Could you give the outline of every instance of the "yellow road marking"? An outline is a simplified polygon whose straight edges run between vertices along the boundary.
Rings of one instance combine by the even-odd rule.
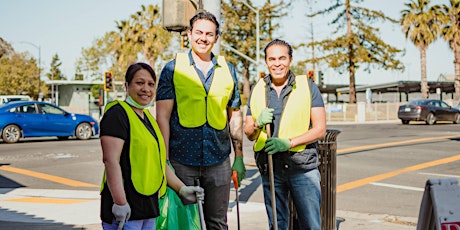
[[[2,170],[16,173],[25,175],[50,181],[70,186],[75,187],[98,187],[98,185],[91,184],[78,181],[65,178],[51,175],[32,171],[13,167],[4,165],[0,166],[0,170]]]
[[[444,164],[459,160],[460,160],[460,155],[457,156],[446,158],[439,160],[425,163],[390,172],[366,178],[344,184],[337,187],[337,192],[340,192],[348,190],[368,184],[374,182],[389,178],[406,172],[413,171],[442,164]],[[74,187],[98,187],[98,185],[91,184],[69,179],[65,178],[42,173],[32,171],[13,167],[4,165],[0,166],[0,170],[12,172],[25,175],[42,179],[66,185]],[[460,138],[460,135],[451,135],[449,136],[445,136],[426,138],[422,138],[410,140],[369,145],[340,149],[337,150],[337,153],[343,153],[355,151],[359,151],[369,149],[407,144],[412,143],[442,139],[456,138]]]
[[[408,144],[413,143],[428,141],[443,139],[456,138],[460,138],[460,135],[452,135],[448,136],[442,136],[438,137],[422,138],[409,140],[393,142],[369,145],[339,149],[338,148],[337,153],[343,153],[347,152],[358,151],[376,148],[380,147],[384,147],[400,145]]]
[[[10,202],[18,202],[37,203],[42,203],[61,204],[70,204],[86,202],[91,201],[89,200],[85,200],[65,199],[52,199],[48,198],[32,197],[29,197],[25,198],[21,198],[5,200],[3,201]]]
[[[420,164],[389,172],[366,178],[365,178],[344,184],[337,186],[337,190],[336,188],[337,193],[345,191],[368,184],[374,182],[382,180],[402,174],[407,172],[414,171],[443,164],[445,164],[460,160],[460,155],[456,155],[456,156],[449,157],[438,160],[433,161]]]

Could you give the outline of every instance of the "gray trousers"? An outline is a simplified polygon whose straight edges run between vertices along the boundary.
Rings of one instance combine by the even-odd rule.
[[[229,199],[231,176],[231,171],[230,158],[228,157],[224,162],[210,166],[189,166],[181,164],[172,160],[170,161],[175,170],[176,175],[187,185],[195,185],[196,178],[200,180],[200,185],[204,190],[205,197],[203,207],[205,221],[207,230],[224,230],[228,229],[227,222],[227,215]]]

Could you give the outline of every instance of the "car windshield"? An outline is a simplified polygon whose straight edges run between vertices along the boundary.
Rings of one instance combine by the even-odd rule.
[[[40,104],[39,107],[41,108],[41,112],[44,114],[56,114],[65,115],[66,112],[61,109],[57,108],[57,107],[46,104]]]
[[[425,103],[425,101],[421,100],[414,100],[416,101],[412,101],[407,104],[410,105],[414,105],[418,106],[426,104]]]
[[[28,99],[26,98],[7,98],[8,103],[9,102],[18,101],[28,101]]]

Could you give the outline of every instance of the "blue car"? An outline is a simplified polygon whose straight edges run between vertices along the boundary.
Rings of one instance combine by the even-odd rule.
[[[57,136],[61,140],[67,139],[71,136],[81,140],[85,140],[89,139],[93,136],[99,134],[99,126],[97,121],[90,116],[82,114],[78,114],[70,113],[55,105],[50,103],[37,101],[18,101],[5,104],[0,105],[0,135],[4,142],[9,143],[13,143],[18,142],[20,138],[53,136]]]

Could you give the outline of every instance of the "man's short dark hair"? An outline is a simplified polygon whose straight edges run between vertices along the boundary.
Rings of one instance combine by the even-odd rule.
[[[193,28],[194,23],[198,20],[202,19],[204,20],[208,20],[215,24],[216,26],[216,35],[219,35],[219,30],[220,26],[219,23],[216,18],[212,13],[204,11],[202,11],[193,16],[190,20],[190,30],[194,29]]]
[[[275,39],[268,43],[264,49],[264,54],[266,59],[267,51],[267,49],[271,46],[275,45],[279,45],[284,46],[288,48],[288,53],[290,58],[292,58],[293,51],[291,46],[290,45],[290,44],[283,40],[279,39]]]

